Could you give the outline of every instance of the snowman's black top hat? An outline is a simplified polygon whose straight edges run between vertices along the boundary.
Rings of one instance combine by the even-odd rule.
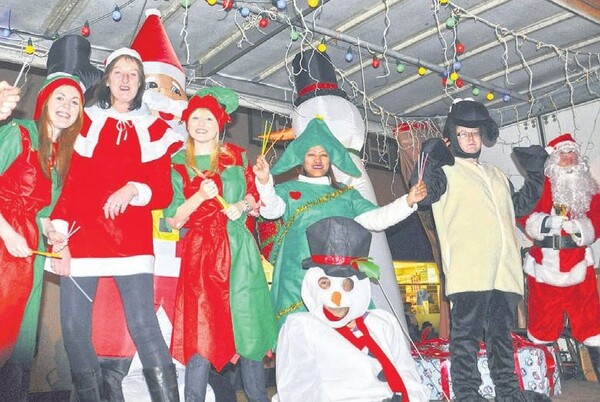
[[[333,95],[340,96],[347,99],[347,94],[341,89],[338,86],[335,70],[328,55],[313,49],[308,49],[297,54],[292,61],[292,71],[294,75],[297,97],[293,105],[298,106],[305,101],[314,97],[324,95]]]

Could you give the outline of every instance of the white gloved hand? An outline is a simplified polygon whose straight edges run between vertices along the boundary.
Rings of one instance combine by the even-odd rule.
[[[558,215],[551,215],[547,217],[544,223],[545,228],[550,230],[548,234],[551,235],[559,235],[563,226],[563,223],[566,221],[566,217]]]
[[[562,227],[565,231],[566,233],[573,234],[581,234],[581,228],[577,220],[568,220],[563,223]]]

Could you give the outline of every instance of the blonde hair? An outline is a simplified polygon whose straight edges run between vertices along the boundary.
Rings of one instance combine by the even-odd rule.
[[[219,173],[219,160],[224,158],[233,158],[233,155],[224,146],[220,145],[218,140],[213,140],[213,146],[210,153],[210,164],[208,176]],[[206,177],[206,175],[200,171],[195,159],[195,147],[194,140],[190,135],[186,142],[185,164],[199,176]]]

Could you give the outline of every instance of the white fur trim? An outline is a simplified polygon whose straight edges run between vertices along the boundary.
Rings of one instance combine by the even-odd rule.
[[[596,236],[595,232],[594,227],[590,219],[586,217],[574,220],[577,224],[581,233],[581,238],[578,239],[577,236],[572,236],[575,238],[576,242],[579,246],[587,246],[592,244],[596,240]]]
[[[135,58],[141,61],[142,61],[141,57],[138,52],[130,48],[126,47],[121,48],[114,51],[110,54],[109,55],[105,61],[105,66],[107,66],[115,59],[120,56],[125,55]]]
[[[154,256],[150,255],[135,255],[137,256],[106,258],[72,258],[70,265],[71,276],[76,277],[109,276],[117,276],[130,275],[144,273],[148,273],[152,274],[154,271]],[[50,266],[50,259],[46,258],[44,270],[54,273]]]
[[[567,272],[560,272],[559,250],[555,250],[545,248],[541,250],[543,255],[542,264],[538,264],[532,256],[528,254],[525,258],[523,265],[523,269],[525,273],[535,278],[537,282],[559,287],[566,287],[582,283],[585,279],[588,267],[593,266],[594,262],[593,256],[590,248],[586,248],[585,258],[574,266]]]
[[[143,163],[149,162],[158,159],[164,155],[172,144],[183,141],[183,136],[170,127],[158,141],[150,141],[150,136],[148,128],[156,121],[157,117],[151,115],[145,107],[142,112],[134,111],[127,113],[119,113],[112,109],[104,110],[95,106],[85,110],[92,122],[86,137],[78,136],[75,142],[74,147],[75,151],[82,156],[87,157],[91,157],[98,142],[99,136],[106,122],[106,117],[111,117],[120,120],[127,121],[131,121],[136,131],[141,149],[141,158]]]
[[[556,340],[550,340],[544,341],[546,340],[540,340],[534,337],[528,330],[527,332],[527,336],[528,338],[532,343],[540,345],[545,344],[553,343]]]
[[[60,219],[53,219],[51,222],[54,228],[57,232],[66,236],[68,234],[68,230],[69,224],[67,221]]]
[[[586,346],[596,347],[600,347],[600,334],[587,338],[583,341],[583,344]]]
[[[526,222],[525,229],[526,234],[532,238],[536,240],[543,240],[547,233],[542,233],[541,231],[544,219],[548,216],[548,214],[538,212],[532,213]]]
[[[145,12],[145,17],[147,18],[152,15],[156,15],[160,18],[161,17],[161,13],[158,9],[154,8],[150,8],[152,9],[147,9]]]
[[[131,181],[126,184],[131,184],[135,186],[139,194],[130,201],[130,205],[135,206],[143,206],[147,205],[150,201],[152,196],[152,191],[148,184]]]
[[[144,70],[144,74],[164,74],[175,79],[179,84],[184,91],[185,89],[185,73],[174,65],[162,62],[150,61],[143,62]]]

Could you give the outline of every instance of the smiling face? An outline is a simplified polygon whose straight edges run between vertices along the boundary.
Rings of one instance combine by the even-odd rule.
[[[326,150],[321,146],[316,146],[309,148],[305,155],[303,166],[304,171],[307,177],[321,177],[326,176],[328,172],[330,167],[330,159],[328,154]]]
[[[62,130],[67,128],[74,124],[81,111],[82,105],[82,101],[79,90],[70,85],[63,85],[55,89],[47,101],[47,109],[48,119],[51,125],[57,130]]]
[[[217,141],[219,133],[219,126],[217,120],[211,111],[205,108],[200,108],[193,111],[187,122],[187,130],[190,136],[194,141],[196,146],[202,146]]]
[[[120,57],[115,63],[108,77],[107,84],[111,93],[111,103],[113,107],[119,111],[127,111],[129,106],[137,94],[140,89],[140,78],[142,74],[137,63],[129,58],[124,57]]]

